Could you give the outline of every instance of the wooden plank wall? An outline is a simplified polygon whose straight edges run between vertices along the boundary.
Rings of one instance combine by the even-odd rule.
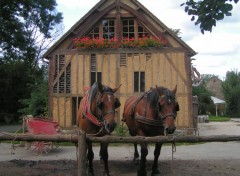
[[[177,97],[180,107],[177,119],[177,126],[180,128],[192,127],[191,120],[192,112],[188,109],[192,106],[189,101],[189,97],[191,93],[187,85],[188,81],[185,57],[184,53],[135,53],[126,53],[126,63],[122,65],[120,63],[120,53],[106,54],[102,53],[96,54],[96,72],[102,72],[102,83],[114,88],[120,84],[122,85],[117,95],[120,99],[122,105],[119,110],[118,121],[119,123],[121,121],[124,104],[127,98],[133,94],[138,95],[142,93],[134,93],[133,90],[133,71],[145,71],[145,90],[147,91],[151,87],[160,86],[164,86],[171,89],[177,84],[178,88],[177,93]],[[91,54],[76,54],[72,57],[69,55],[65,57],[67,61],[71,57],[71,94],[67,96],[65,95],[53,98],[53,116],[63,127],[71,127],[72,123],[72,97],[81,98],[84,94],[84,86],[90,86],[90,72]]]

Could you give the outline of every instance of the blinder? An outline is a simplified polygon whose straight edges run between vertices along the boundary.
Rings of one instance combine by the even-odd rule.
[[[121,104],[118,98],[115,98],[115,109],[119,108],[121,105]]]
[[[176,106],[175,109],[176,107],[176,112],[180,110],[178,102],[176,102]]]
[[[103,102],[98,102],[97,105],[98,108],[101,109],[103,108]]]

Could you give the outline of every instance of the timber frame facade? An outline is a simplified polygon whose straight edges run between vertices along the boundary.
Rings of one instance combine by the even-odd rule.
[[[89,87],[95,81],[102,81],[102,83],[113,88],[121,84],[120,90],[116,93],[122,104],[118,111],[117,119],[120,124],[125,101],[129,96],[138,95],[156,85],[160,86],[164,86],[171,89],[176,85],[178,86],[177,97],[180,107],[180,111],[178,112],[177,123],[178,128],[193,128],[192,107],[192,92],[191,69],[191,57],[197,53],[190,47],[140,3],[136,0],[101,0],[68,31],[44,54],[44,58],[49,59],[49,116],[60,123],[61,127],[66,128],[71,128],[76,125],[77,113],[79,103],[84,95],[84,91],[85,87]],[[78,37],[80,38],[86,36],[93,38],[97,37],[106,39],[117,38],[120,42],[126,38],[133,38],[137,40],[143,36],[157,37],[161,36],[168,42],[163,48],[123,48],[91,49],[78,49],[74,46],[73,39]]]

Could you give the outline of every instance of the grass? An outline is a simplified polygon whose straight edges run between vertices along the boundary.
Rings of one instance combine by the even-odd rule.
[[[222,116],[209,116],[209,121],[212,122],[225,122],[230,121],[230,117]]]

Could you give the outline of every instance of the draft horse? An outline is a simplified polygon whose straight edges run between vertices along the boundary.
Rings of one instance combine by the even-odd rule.
[[[113,94],[119,89],[121,85],[118,87],[113,89],[104,85],[99,82],[95,82],[88,91],[86,89],[86,94],[82,99],[79,106],[78,115],[78,123],[81,130],[85,131],[88,135],[101,136],[107,135],[111,134],[114,130],[116,126],[115,115],[116,111],[114,110],[119,107],[120,107],[120,103],[117,97]],[[108,161],[108,143],[100,143],[100,156],[104,162],[104,175],[109,176]],[[87,174],[93,176],[94,172],[92,162],[93,162],[94,154],[92,148],[92,141],[87,141],[87,153],[88,167]]]
[[[176,100],[177,85],[172,91],[164,87],[157,87],[155,88],[151,88],[149,91],[145,92],[140,96],[133,96],[127,99],[124,106],[123,116],[123,120],[126,124],[129,130],[130,136],[157,136],[162,135],[171,134],[176,130],[175,121],[176,117],[179,110],[179,106]],[[138,171],[138,176],[147,176],[146,167],[146,158],[148,154],[148,147],[146,143],[140,143],[141,148],[141,152],[140,167]],[[162,143],[156,143],[154,153],[154,160],[152,166],[152,175],[160,175],[158,168],[158,157],[159,159]],[[139,156],[137,149],[137,144],[134,144],[135,151],[134,154],[134,160],[138,158]]]

